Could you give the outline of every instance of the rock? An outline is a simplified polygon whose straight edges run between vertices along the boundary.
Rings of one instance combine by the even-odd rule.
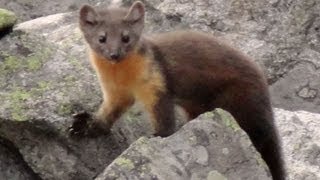
[[[0,176],[2,179],[19,180],[40,180],[39,176],[36,175],[28,165],[24,162],[23,158],[19,152],[19,151],[12,143],[7,140],[3,139],[0,139]]]
[[[304,61],[299,64],[295,66],[287,75],[273,84],[271,88],[272,94],[272,100],[275,106],[281,107],[287,109],[306,109],[312,112],[319,113],[320,111],[319,106],[320,108],[320,68],[313,63]],[[320,59],[320,53],[319,56]]]
[[[48,0],[41,0],[23,1],[1,0],[0,3],[0,7],[4,7],[16,13],[19,19],[19,22],[22,22],[53,14],[69,12],[77,10],[84,4],[99,5],[106,5],[110,4],[110,0],[58,0],[54,1]]]
[[[13,27],[17,20],[17,19],[16,15],[12,12],[5,9],[0,8],[0,38],[5,34],[6,34],[7,31]]]
[[[304,111],[300,111],[292,112],[280,109],[275,109],[276,124],[279,128],[280,137],[282,138],[284,156],[286,161],[289,180],[303,179],[314,180],[320,179],[320,140],[319,142],[320,134],[319,130],[320,128],[319,120],[320,122],[320,114],[317,114]]]
[[[135,142],[106,168],[95,180],[130,179],[157,179],[161,180],[170,179],[182,180],[189,179],[199,179],[218,180],[235,179],[252,180],[257,179],[262,180],[271,179],[267,172],[266,164],[262,163],[260,155],[254,149],[247,136],[242,130],[233,128],[228,122],[236,123],[229,114],[227,116],[225,111],[217,110],[215,114],[211,113],[204,114],[184,126],[172,136],[165,138],[154,138],[148,139],[143,137]]]
[[[124,150],[132,141],[141,136],[139,133],[148,134],[153,133],[147,122],[143,121],[141,113],[133,111],[124,116],[124,120],[119,121],[119,125],[114,128],[115,132],[110,136],[93,139],[72,139],[68,136],[67,129],[72,123],[72,113],[83,110],[93,111],[101,101],[101,95],[96,78],[87,60],[85,47],[75,23],[69,23],[76,20],[73,14],[49,17],[51,24],[40,19],[24,24],[20,24],[10,35],[3,38],[0,43],[0,97],[2,105],[0,107],[0,136],[6,138],[16,146],[27,164],[43,179],[72,179],[80,177],[84,179],[91,179]]]

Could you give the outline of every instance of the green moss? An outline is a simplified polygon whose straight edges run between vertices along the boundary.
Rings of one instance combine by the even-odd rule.
[[[145,147],[143,145],[149,144],[149,139],[146,137],[142,137],[138,139],[136,143],[137,143],[137,146],[141,147]]]
[[[60,104],[57,109],[58,116],[59,115],[63,116],[70,115],[72,112],[73,106],[71,104],[67,103],[63,104]]]
[[[38,42],[42,40],[34,39],[37,37],[30,37],[24,33],[20,33],[16,32],[17,33],[11,33],[15,35],[12,35],[12,39],[18,43],[19,47],[22,47],[19,49],[26,49],[31,52],[28,52],[28,56],[26,56],[25,52],[22,51],[18,49],[15,51],[19,52],[14,54],[11,52],[6,52],[4,51],[0,52],[0,56],[4,58],[4,62],[2,64],[0,61],[0,71],[1,69],[0,75],[9,75],[9,74],[14,72],[23,70],[26,71],[36,71],[40,69],[44,63],[45,62],[49,59],[52,53],[52,48],[47,44],[44,45],[40,42]]]
[[[215,111],[218,113],[221,118],[222,122],[227,126],[231,128],[235,131],[237,131],[241,129],[240,127],[231,114],[221,109],[216,109]]]
[[[37,83],[38,87],[39,90],[43,92],[50,89],[51,85],[52,84],[48,81],[41,81]]]
[[[133,169],[135,167],[132,161],[129,159],[122,157],[120,157],[115,160],[115,164],[119,165],[120,166],[129,170]]]
[[[256,155],[258,156],[255,156],[255,160],[256,159],[259,166],[264,168],[267,169],[268,169],[268,167],[266,163],[262,158],[260,155]]]
[[[210,119],[214,117],[214,113],[212,112],[207,112],[203,114],[204,117]]]
[[[12,72],[17,70],[21,68],[22,66],[22,65],[19,61],[19,59],[15,56],[8,56],[4,58],[3,68],[1,68],[5,71],[9,71]]]
[[[19,88],[17,90],[12,92],[10,95],[10,99],[15,102],[19,102],[24,101],[31,97],[31,94],[25,90],[23,90]]]
[[[64,81],[68,83],[72,83],[73,84],[77,79],[75,76],[69,75],[64,77]]]
[[[40,69],[46,60],[50,57],[52,52],[50,48],[41,48],[38,50],[34,50],[37,51],[30,56],[25,59],[25,61],[27,62],[26,69],[30,71],[36,71]]]
[[[35,71],[40,69],[42,65],[42,62],[40,58],[36,56],[30,56],[32,57],[28,57],[27,60],[27,69],[31,71]]]
[[[6,98],[9,102],[10,100],[9,111],[10,111],[12,120],[20,121],[24,121],[29,119],[27,112],[29,108],[27,102],[30,99],[36,97],[41,97],[43,93],[47,91],[50,87],[50,83],[45,81],[41,81],[37,83],[37,87],[32,88],[28,90],[13,86],[12,90]],[[68,107],[67,105],[64,105],[62,109],[60,111],[61,113],[65,113],[69,112]]]
[[[11,117],[13,120],[20,121],[24,121],[28,120],[28,116],[26,114],[26,110],[20,105],[15,105],[15,107],[14,105],[11,113]]]
[[[139,121],[140,120],[139,116],[136,111],[135,111],[131,109],[131,110],[128,111],[125,115],[125,120],[130,123],[134,123]]]
[[[50,82],[46,81],[39,81],[41,82],[37,82],[37,86],[30,89],[32,90],[29,91],[32,96],[37,97],[41,97],[44,95],[42,94],[49,90],[51,86]]]
[[[80,61],[74,57],[72,57],[68,58],[69,61],[71,65],[72,65],[78,69],[82,69],[83,67]]]
[[[227,180],[227,178],[219,172],[215,170],[211,171],[208,173],[207,180]]]
[[[13,12],[3,9],[0,8],[0,31],[4,29],[12,27],[16,22],[17,21],[17,17],[16,16]]]
[[[16,55],[4,55],[4,62],[0,64],[1,75],[7,75],[14,72],[24,70],[31,71],[35,71],[39,70],[42,66],[45,60],[49,58],[50,55],[48,51],[46,50],[40,52],[32,54],[31,56],[25,57],[22,56],[20,57]]]
[[[19,88],[17,88],[9,94],[9,99],[11,102],[10,108],[11,112],[11,117],[13,120],[20,121],[24,121],[28,119],[28,117],[26,114],[26,109],[27,109],[25,101],[32,97],[31,96],[30,92],[27,91]]]
[[[39,39],[39,37],[30,37],[32,36],[18,31],[14,31],[10,36],[11,40],[17,44],[17,48],[10,50],[11,48],[0,51],[0,87],[6,87],[5,93],[7,93],[3,98],[7,102],[6,106],[6,110],[12,120],[21,121],[30,119],[29,115],[28,115],[31,104],[27,104],[31,102],[30,98],[37,98],[42,97],[43,93],[50,89],[50,83],[46,81],[34,82],[30,82],[27,87],[21,86],[22,82],[18,81],[8,84],[8,79],[17,74],[26,72],[30,72],[39,71],[42,67],[45,62],[49,59],[52,54],[52,47],[48,44],[42,44],[43,40]],[[59,111],[65,113],[70,112],[67,106],[63,106]]]

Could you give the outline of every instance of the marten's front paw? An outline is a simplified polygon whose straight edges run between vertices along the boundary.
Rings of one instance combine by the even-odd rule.
[[[73,137],[96,137],[100,135],[105,135],[109,133],[109,128],[104,128],[106,127],[102,124],[99,124],[98,121],[94,121],[94,119],[92,115],[86,112],[82,112],[73,115],[74,121],[72,125],[68,128],[70,136]]]
[[[70,136],[75,137],[82,137],[87,135],[88,133],[89,125],[89,121],[92,121],[92,117],[89,113],[85,112],[79,112],[81,113],[74,114],[73,117],[74,120],[72,125],[68,128],[69,134]]]

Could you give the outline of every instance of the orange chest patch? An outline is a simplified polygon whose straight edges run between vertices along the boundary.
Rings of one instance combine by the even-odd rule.
[[[136,84],[139,79],[141,79],[142,76],[144,72],[147,68],[147,61],[141,55],[135,54],[128,55],[128,57],[120,62],[115,64],[109,63],[111,62],[106,59],[102,58],[97,55],[93,53],[91,53],[91,60],[94,67],[97,72],[99,77],[101,81],[107,85],[111,86],[122,87],[127,88]]]

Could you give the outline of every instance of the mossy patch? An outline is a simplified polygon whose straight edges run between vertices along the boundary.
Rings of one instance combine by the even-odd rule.
[[[4,70],[9,70],[14,71],[20,69],[22,66],[17,57],[13,56],[8,56],[4,58],[4,63],[3,68],[0,68]]]
[[[33,71],[39,70],[41,68],[42,64],[42,60],[40,59],[38,58],[40,57],[34,56],[30,56],[32,57],[28,57],[27,60],[27,65],[26,65],[28,70]]]
[[[56,111],[58,115],[63,116],[67,116],[71,114],[73,110],[73,105],[69,103],[63,103],[58,106]]]
[[[25,90],[19,88],[15,91],[14,91],[10,94],[10,98],[11,100],[16,102],[23,101],[24,101],[31,97],[31,94]]]
[[[207,112],[203,114],[204,117],[210,119],[214,117],[214,113],[212,112]]]
[[[216,109],[215,111],[220,117],[223,123],[228,127],[229,127],[235,131],[237,131],[241,129],[240,127],[231,114],[226,111],[225,111],[221,109]]]
[[[26,90],[20,88],[16,88],[15,90],[10,93],[8,97],[10,102],[11,102],[10,106],[11,116],[12,119],[18,121],[23,121],[28,120],[28,117],[26,111],[27,110],[27,106],[25,102],[32,96],[31,93]]]
[[[266,163],[262,158],[260,155],[256,155],[258,156],[255,156],[255,158],[259,166],[264,168],[267,169],[268,169],[268,167]]]
[[[41,39],[37,37],[31,37],[31,35],[26,34],[19,31],[14,31],[10,36],[11,41],[15,42],[16,46],[12,49],[8,49],[0,51],[0,57],[2,57],[3,61],[0,61],[0,76],[7,76],[20,71],[24,71],[31,72],[38,71],[49,58],[52,54],[52,47],[48,44],[43,44]]]
[[[12,27],[16,22],[17,20],[17,16],[12,12],[5,9],[0,8],[0,31],[4,30],[4,29]]]
[[[79,60],[74,57],[71,57],[67,59],[69,60],[69,61],[71,65],[72,65],[78,69],[80,69],[84,68],[82,64]]]
[[[28,100],[29,102],[33,100],[34,100],[35,97],[42,97],[44,93],[48,91],[50,87],[50,83],[46,81],[41,81],[37,83],[37,86],[28,89],[14,86],[11,87],[11,90],[5,98],[9,103],[9,108],[8,110],[11,114],[11,119],[17,121],[24,121],[30,119],[27,114],[27,113],[30,108],[28,104]]]
[[[215,170],[211,171],[208,173],[207,180],[228,180],[226,177],[219,172]]]
[[[74,85],[74,83],[77,79],[78,78],[72,75],[67,75],[69,76],[66,76],[63,78],[64,82],[68,83],[72,83],[70,84]]]
[[[135,110],[132,109],[128,111],[125,115],[125,120],[130,123],[134,123],[139,121],[140,119],[140,112],[135,111]]]
[[[127,169],[130,170],[134,168],[135,167],[133,162],[131,160],[124,157],[120,157],[115,160],[115,164],[117,164],[117,165]]]
[[[41,81],[37,83],[38,87],[39,90],[43,92],[44,91],[46,91],[50,89],[51,85],[52,84],[48,81]]]
[[[12,55],[2,52],[0,55],[4,57],[4,61],[1,63],[0,61],[0,71],[1,69],[0,75],[3,76],[10,75],[10,74],[15,72],[25,70],[23,71],[33,72],[39,70],[47,59],[50,57],[50,51],[47,49],[44,50],[39,52],[33,53],[29,56],[25,57],[17,55],[18,54]]]
[[[140,147],[145,147],[146,144],[149,144],[149,139],[146,137],[142,137],[140,138],[136,141],[136,145]]]

